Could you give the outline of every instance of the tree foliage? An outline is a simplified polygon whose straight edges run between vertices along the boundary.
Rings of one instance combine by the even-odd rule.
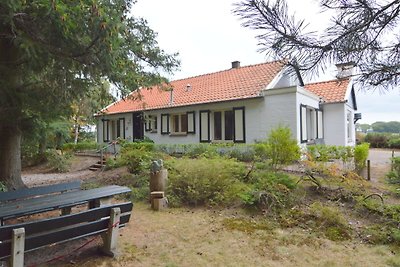
[[[22,186],[15,181],[20,179],[20,146],[22,133],[32,126],[35,120],[48,121],[71,113],[71,103],[84,97],[92,87],[101,84],[106,78],[125,94],[142,86],[146,87],[165,81],[159,71],[172,72],[179,64],[174,55],[167,54],[157,46],[156,35],[147,25],[144,19],[132,17],[129,13],[135,1],[131,0],[102,1],[94,0],[71,1],[67,0],[38,0],[34,1],[16,0],[1,0],[0,5],[0,178],[15,187]]]
[[[306,19],[300,19],[290,14],[286,0],[267,1],[263,0],[245,0],[237,4],[234,13],[243,19],[243,26],[262,32],[257,37],[261,51],[278,58],[288,58],[293,66],[302,72],[317,73],[333,63],[339,63],[354,62],[358,67],[358,81],[364,85],[380,86],[385,89],[400,83],[400,43],[399,26],[400,0],[384,0],[380,1],[370,0],[318,0],[321,10],[331,17],[330,21],[321,32],[308,31],[310,24]],[[314,24],[322,23],[315,19]]]

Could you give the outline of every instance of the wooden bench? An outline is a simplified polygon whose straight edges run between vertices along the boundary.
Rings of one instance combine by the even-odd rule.
[[[20,189],[14,191],[0,192],[0,204],[5,202],[12,201],[20,199],[29,198],[39,196],[56,193],[62,193],[68,191],[81,190],[81,181],[72,181],[74,182],[63,183],[36,187]]]
[[[9,258],[11,267],[22,267],[24,264],[24,252],[30,251],[52,244],[56,244],[84,237],[103,234],[103,251],[107,254],[114,256],[117,249],[117,245],[118,229],[128,223],[130,218],[132,207],[132,202],[126,202],[124,203],[95,208],[77,213],[53,218],[12,225],[0,226],[0,260]]]

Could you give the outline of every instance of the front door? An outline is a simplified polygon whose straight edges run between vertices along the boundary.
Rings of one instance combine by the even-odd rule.
[[[133,126],[133,141],[137,140],[141,140],[144,138],[143,119],[143,113],[139,112],[135,113],[133,113],[133,118],[132,122]]]

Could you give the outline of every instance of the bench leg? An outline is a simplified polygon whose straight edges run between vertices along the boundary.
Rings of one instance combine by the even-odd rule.
[[[72,214],[71,213],[72,208],[70,207],[64,207],[66,208],[61,208],[61,216]]]
[[[103,237],[103,249],[102,249],[105,254],[114,257],[118,256],[117,255],[117,250],[118,246],[117,245],[118,241],[120,216],[121,214],[120,208],[112,208],[111,212],[108,230],[102,237]]]
[[[100,207],[110,205],[112,204],[112,197],[106,197],[104,198],[91,200],[88,204],[88,208],[91,209]]]
[[[19,229],[14,229],[12,233],[12,246],[10,263],[11,267],[23,267],[24,265],[24,255],[25,235],[25,229],[23,228],[17,228]]]

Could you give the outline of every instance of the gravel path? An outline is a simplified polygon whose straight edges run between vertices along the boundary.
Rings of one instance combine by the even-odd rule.
[[[76,156],[72,162],[70,171],[66,173],[49,173],[48,169],[44,166],[41,166],[25,170],[22,175],[22,178],[24,182],[28,187],[52,184],[66,182],[76,180],[84,180],[96,177],[96,172],[89,171],[89,167],[99,159],[94,157],[80,156]]]

